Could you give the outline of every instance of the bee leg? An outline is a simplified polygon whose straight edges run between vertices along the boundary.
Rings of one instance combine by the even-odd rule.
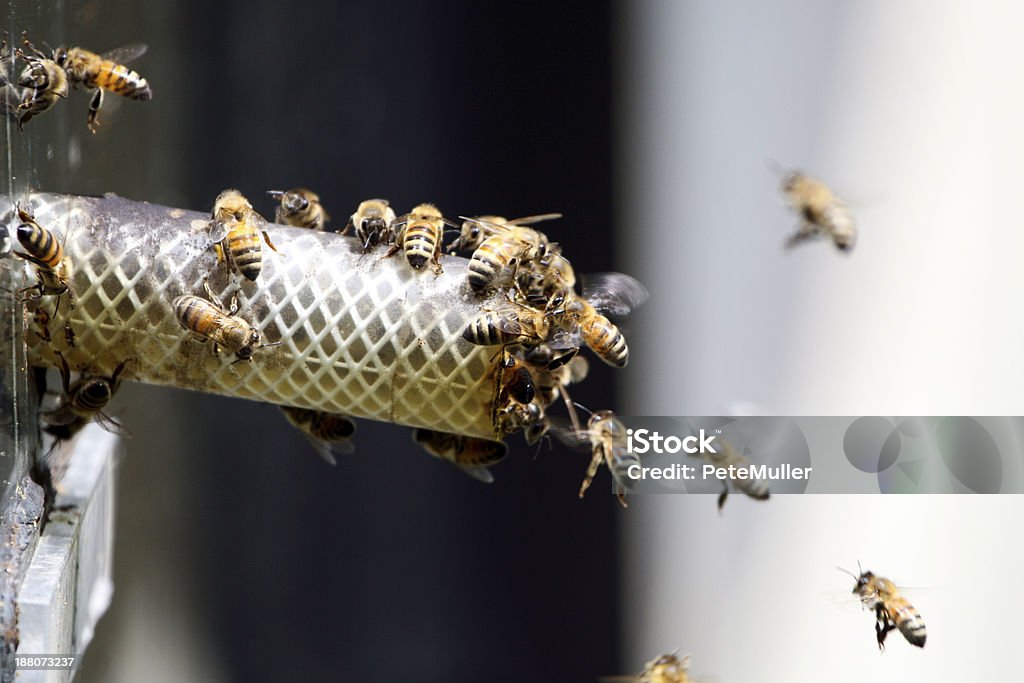
[[[728,483],[725,483],[722,493],[718,496],[717,506],[719,514],[722,515],[722,510],[729,494]]]
[[[209,286],[207,281],[204,280],[203,285],[205,291],[209,300],[216,304],[219,309],[224,310],[224,306],[222,300],[214,294],[212,290]],[[233,310],[230,314],[234,314]]]
[[[103,96],[103,88],[96,88],[93,96],[90,102],[87,123],[91,133],[95,133],[99,125],[98,118],[98,112],[102,104]]]
[[[63,391],[65,395],[70,395],[70,369],[66,361],[63,356],[59,351],[55,351],[55,355],[60,359],[61,364],[60,371]]]
[[[274,252],[284,256],[273,244],[271,240],[267,231],[263,229],[262,234],[263,238],[267,245],[267,246],[271,248]]]
[[[387,258],[391,257],[401,249],[401,247],[397,242],[391,245],[391,246],[385,254],[383,258]]]
[[[896,625],[889,618],[883,606],[880,604],[876,606],[876,635],[877,641],[880,651],[885,651],[884,642],[887,636],[888,632],[896,628]]]
[[[341,235],[346,235],[350,229],[354,227],[354,224],[350,216],[349,220],[346,224],[342,230],[337,233]]]

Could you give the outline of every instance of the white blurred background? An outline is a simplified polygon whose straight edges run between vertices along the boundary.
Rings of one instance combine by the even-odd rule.
[[[626,2],[618,21],[625,61],[620,70],[620,247],[654,294],[633,322],[631,384],[625,404],[633,415],[707,415],[742,410],[774,415],[1020,415],[1024,410],[1020,348],[1024,327],[1019,261],[1024,239],[1016,206],[1024,147],[1024,98],[1016,85],[1024,58],[1024,8],[1009,2]],[[764,504],[732,496],[721,518],[710,498],[662,496],[640,500],[623,519],[627,658],[638,663],[675,648],[694,653],[691,671],[725,681],[1019,681],[1015,641],[1024,628],[1020,496],[806,496],[779,496]],[[848,256],[821,242],[782,250],[798,219],[785,207],[768,160],[823,178],[853,209],[860,226],[859,243]],[[834,568],[856,569],[856,561],[899,584],[923,587],[908,594],[929,626],[928,646],[918,651],[893,632],[883,655],[875,648],[873,618],[849,596],[854,581]]]

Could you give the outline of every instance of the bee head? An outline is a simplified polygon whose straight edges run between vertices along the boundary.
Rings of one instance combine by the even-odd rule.
[[[873,581],[875,577],[873,573],[869,571],[861,573],[857,580],[855,587],[852,592],[856,593]]]
[[[237,362],[242,361],[251,361],[252,356],[256,348],[260,347],[261,338],[258,332],[254,330],[252,330],[247,343],[236,352]]]
[[[290,192],[285,194],[282,200],[282,205],[288,214],[297,214],[307,209],[310,203],[308,199],[301,194],[296,192]]]
[[[66,65],[68,54],[68,50],[67,46],[60,46],[54,50],[53,55],[53,61],[57,63],[60,67],[65,67]]]

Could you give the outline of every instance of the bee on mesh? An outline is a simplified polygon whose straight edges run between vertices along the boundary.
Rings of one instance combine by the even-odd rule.
[[[350,229],[354,229],[355,236],[362,246],[362,250],[364,254],[373,250],[377,245],[393,243],[396,239],[395,230],[396,216],[394,211],[389,205],[388,201],[383,199],[370,199],[360,203],[355,213],[352,214],[341,234],[346,234]]]
[[[318,195],[306,188],[295,188],[287,191],[272,190],[267,193],[278,202],[275,213],[275,221],[280,224],[320,231],[325,229],[330,217],[325,210]]]
[[[488,469],[502,460],[507,452],[507,446],[502,442],[419,428],[413,431],[413,440],[431,455],[453,464],[474,478],[487,483],[493,482],[493,476]]]
[[[519,268],[524,263],[545,258],[554,247],[542,232],[521,225],[525,222],[533,222],[559,216],[557,213],[515,220],[519,223],[513,224],[499,217],[491,217],[501,222],[490,222],[483,218],[464,218],[460,235],[452,244],[452,248],[468,248],[472,245],[477,245],[472,253],[467,273],[467,281],[473,293],[482,294],[489,288],[500,285],[506,280],[516,282]]]
[[[263,260],[262,243],[279,253],[271,241],[266,229],[267,223],[253,208],[249,201],[236,189],[228,189],[219,194],[215,202],[210,221],[194,221],[194,229],[207,228],[219,262],[225,263],[229,273],[237,272],[250,281],[256,281],[262,270]]]
[[[17,238],[25,252],[13,251],[15,255],[28,261],[34,265],[38,283],[18,291],[21,295],[35,290],[35,295],[27,295],[21,300],[36,299],[45,296],[57,296],[54,315],[59,307],[61,295],[71,296],[68,285],[69,265],[62,245],[52,231],[40,225],[30,211],[23,210],[20,205],[16,205],[16,212],[18,217]]]
[[[355,451],[351,440],[356,430],[356,424],[350,417],[340,414],[286,406],[279,406],[287,421],[302,433],[312,445],[317,454],[330,465],[336,465],[335,454],[349,454]]]
[[[256,349],[279,345],[280,341],[269,344],[263,343],[259,332],[243,318],[235,315],[238,310],[237,297],[232,296],[230,309],[225,310],[222,302],[213,293],[207,284],[203,283],[209,300],[193,295],[181,295],[171,303],[180,326],[192,333],[193,338],[202,343],[212,341],[215,356],[223,348],[235,355],[235,363],[245,361],[250,362]]]
[[[396,218],[393,224],[396,230],[395,243],[384,256],[389,257],[402,250],[410,267],[418,271],[429,265],[435,274],[439,274],[443,271],[440,261],[445,224],[456,228],[458,225],[443,217],[437,207],[427,202],[417,206],[408,214]]]

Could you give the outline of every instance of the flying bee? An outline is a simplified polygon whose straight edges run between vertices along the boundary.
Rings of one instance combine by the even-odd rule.
[[[488,468],[501,461],[507,453],[507,445],[502,442],[430,430],[417,427],[413,433],[413,440],[432,455],[452,463],[471,476],[486,483],[493,483],[493,477]]]
[[[631,676],[619,676],[603,677],[599,680],[609,683],[615,682],[628,683],[687,683],[691,681],[687,673],[689,666],[689,654],[680,659],[675,653],[661,655],[646,663],[644,669],[641,673]]]
[[[244,277],[254,282],[258,278],[262,268],[262,250],[261,235],[267,246],[277,252],[265,228],[266,222],[253,208],[249,202],[238,190],[228,189],[219,194],[215,202],[209,227],[210,234],[218,260],[226,264],[229,272],[238,272]]]
[[[27,37],[23,37],[23,45],[26,51],[17,48],[16,54],[28,64],[21,74],[18,82],[20,86],[32,89],[25,96],[18,107],[18,124],[20,130],[31,119],[49,110],[60,100],[68,96],[70,89],[67,73],[59,64],[48,57],[31,43]]]
[[[542,221],[561,218],[563,214],[555,213],[550,213],[509,220],[499,216],[479,216],[475,218],[463,218],[459,237],[448,246],[452,254],[459,250],[474,251],[482,244],[484,240],[494,235],[502,233],[513,233],[518,226],[530,225]],[[539,235],[544,234],[529,230]],[[546,237],[542,238],[546,241]]]
[[[730,442],[718,437],[715,441],[716,452],[705,451],[691,455],[705,460],[719,469],[728,471],[730,466],[750,472],[752,461],[745,454],[741,452]],[[720,515],[728,496],[730,481],[734,489],[745,494],[749,497],[756,500],[767,500],[771,495],[766,481],[758,479],[737,477],[723,480],[723,490],[718,499],[717,505]]]
[[[798,171],[786,173],[783,179],[782,190],[791,205],[801,216],[804,221],[796,233],[787,241],[786,246],[791,247],[819,235],[828,236],[839,250],[850,251],[856,242],[857,230],[852,214],[844,202],[837,197],[827,185]]]
[[[210,301],[194,295],[181,295],[172,302],[176,317],[183,328],[192,333],[197,340],[204,343],[209,340],[213,340],[213,350],[216,355],[222,347],[235,354],[236,358],[235,363],[243,361],[251,362],[254,351],[259,348],[279,345],[280,341],[269,344],[262,343],[260,333],[246,321],[240,317],[234,316],[238,309],[237,298],[233,296],[230,309],[225,311],[223,305],[210,289],[207,283],[203,284]]]
[[[287,191],[268,191],[269,195],[279,202],[275,215],[275,222],[291,226],[316,230],[323,230],[329,218],[321,203],[318,195],[305,188],[297,188]]]
[[[333,453],[353,453],[354,448],[351,442],[356,426],[352,419],[345,415],[287,406],[279,406],[282,412],[290,424],[300,430],[313,446],[318,455],[332,466],[337,464]]]
[[[629,353],[624,336],[616,325],[609,320],[601,311],[605,311],[617,315],[625,315],[645,301],[648,296],[647,290],[634,278],[620,273],[608,273],[590,277],[581,297],[571,292],[556,295],[550,302],[550,314],[562,332],[582,341],[605,363],[619,368],[627,366]]]
[[[45,431],[56,437],[58,441],[70,438],[89,422],[94,420],[109,431],[122,436],[132,436],[129,432],[115,420],[103,412],[119,387],[120,376],[128,361],[121,362],[110,377],[82,376],[71,383],[69,366],[61,353],[55,352],[61,362],[60,369],[63,391],[59,406],[55,410],[40,413],[40,418],[43,423]]]
[[[884,642],[889,632],[897,628],[912,645],[923,648],[925,644],[927,634],[924,622],[918,611],[907,599],[902,596],[894,584],[890,580],[875,575],[869,571],[864,571],[858,576],[844,569],[838,569],[853,576],[857,581],[851,593],[857,594],[865,608],[875,611],[876,621],[875,627],[877,642],[880,650],[884,650]]]
[[[477,316],[470,321],[462,335],[464,339],[476,345],[486,346],[544,342],[551,328],[548,317],[544,312],[520,304],[511,304],[497,311],[488,311]]]
[[[106,90],[133,100],[151,100],[152,91],[146,79],[133,70],[123,65],[145,54],[147,46],[143,44],[136,44],[115,49],[100,55],[81,48],[61,46],[54,51],[53,60],[64,69],[71,84],[95,91],[90,103],[87,123],[91,132],[95,133],[98,123],[98,113],[103,101],[103,94]]]
[[[27,253],[13,252],[18,256],[27,260],[35,266],[38,284],[22,289],[21,293],[36,290],[37,294],[26,298],[37,298],[47,295],[54,295],[58,297],[54,315],[60,302],[59,296],[69,292],[67,281],[68,276],[63,247],[52,232],[38,224],[31,213],[22,209],[19,204],[16,208],[20,223],[17,229],[18,240]]]
[[[349,229],[354,227],[356,237],[362,245],[362,253],[367,253],[379,244],[388,244],[395,240],[394,225],[396,218],[395,213],[386,200],[380,199],[370,199],[360,203],[356,211],[350,218],[342,233],[347,233]]]
[[[591,414],[585,432],[566,435],[573,439],[585,439],[589,441],[592,451],[592,457],[578,495],[583,498],[603,462],[608,467],[616,487],[617,498],[623,507],[628,507],[625,498],[625,493],[631,486],[628,471],[631,466],[640,466],[639,457],[628,450],[626,428],[611,410],[600,410]]]
[[[444,218],[438,209],[433,204],[425,203],[417,206],[410,213],[396,219],[395,224],[398,228],[394,244],[385,256],[391,256],[399,250],[403,250],[407,261],[414,270],[419,270],[429,263],[436,275],[442,273],[440,258],[445,224],[458,228],[456,224]]]

